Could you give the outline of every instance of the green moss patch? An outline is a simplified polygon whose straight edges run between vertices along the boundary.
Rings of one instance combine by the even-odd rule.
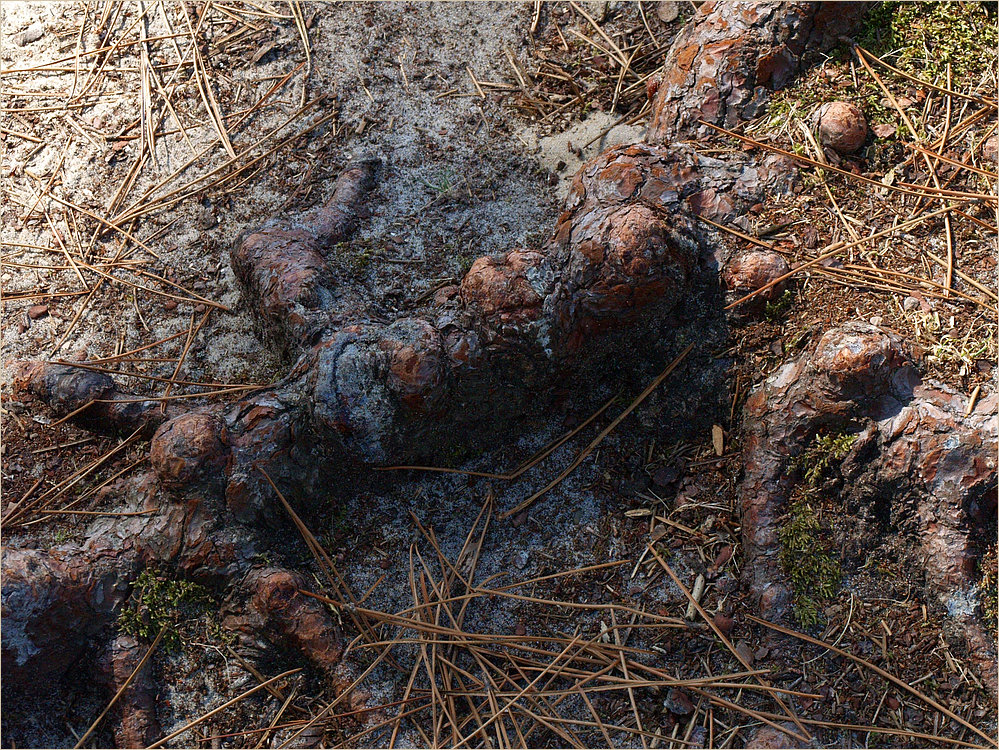
[[[951,67],[953,88],[978,85],[983,75],[995,69],[995,51],[999,45],[996,16],[988,14],[986,2],[896,2],[882,2],[868,13],[859,42],[866,49],[890,62],[900,69],[923,80],[944,82],[948,63]]]
[[[820,609],[823,603],[833,598],[842,577],[840,565],[824,535],[818,512],[820,499],[819,485],[833,467],[847,455],[856,440],[856,435],[846,434],[819,435],[794,464],[794,468],[801,473],[802,478],[794,492],[786,521],[779,531],[780,549],[779,560],[791,583],[794,615],[802,627],[810,627],[820,622]]]
[[[146,568],[135,580],[131,596],[119,615],[118,624],[120,631],[149,640],[154,639],[161,629],[165,628],[162,644],[166,651],[179,651],[184,644],[189,625],[203,617],[212,607],[215,602],[204,587],[189,581],[173,580]]]

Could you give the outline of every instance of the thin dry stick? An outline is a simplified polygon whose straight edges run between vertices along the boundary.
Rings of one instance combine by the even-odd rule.
[[[183,12],[183,16],[191,35],[191,48],[193,52],[194,70],[194,77],[205,107],[220,140],[230,158],[235,158],[236,154],[229,137],[208,77],[207,69],[198,46],[197,33],[192,23],[186,7],[180,6]],[[207,16],[207,12],[202,15],[202,20]],[[201,25],[199,20],[199,30]]]
[[[747,614],[747,618],[761,625],[781,633],[795,637],[817,646],[828,649],[839,655],[847,658],[871,670],[884,678],[973,732],[988,742],[992,748],[997,745],[997,741],[947,708],[902,680],[861,657],[856,656],[844,650],[820,640],[751,615]]]
[[[581,424],[522,464],[513,473],[503,474],[496,474],[485,472],[468,471],[443,467],[420,466],[414,465],[400,465],[384,467],[372,467],[377,471],[404,470],[416,470],[441,473],[450,473],[508,481],[515,480],[525,472],[541,461],[581,431],[599,416],[616,400],[617,396],[611,398]]]
[[[194,321],[194,317],[193,312],[191,318],[191,325],[194,329],[189,329],[189,334],[186,341],[180,356],[178,359],[169,383],[166,388],[163,395],[168,397],[173,387],[178,381],[178,376],[192,344],[197,335],[208,319],[213,309],[208,307],[196,327],[193,327]],[[161,413],[165,413],[166,405],[164,401],[161,405]]]
[[[149,659],[165,633],[168,625],[164,624],[140,661],[112,698],[109,703],[91,725],[88,729],[79,739],[77,743],[74,747],[74,750],[81,748],[86,740],[94,731],[104,717],[111,709],[129,686],[139,672]]]
[[[199,398],[220,395],[232,394],[237,392],[259,390],[263,390],[271,387],[265,384],[260,386],[242,386],[228,387],[199,393],[173,394],[169,396],[155,396],[128,398],[110,399],[95,399],[92,403],[113,403],[117,404],[132,403],[179,400]]]
[[[977,750],[994,750],[994,745],[986,747],[947,737],[917,732],[909,730],[872,726],[858,725],[804,718],[802,722],[811,725],[857,732],[891,734],[925,740],[950,743],[958,747],[973,748]],[[760,715],[768,718],[781,719],[778,715],[760,711]]]
[[[71,136],[67,141],[59,160],[48,181],[41,192],[36,198],[25,214],[18,228],[23,229],[31,214],[39,203],[48,193],[60,171],[65,158],[73,141]]]
[[[854,50],[871,61],[899,76],[922,87],[929,89],[954,97],[965,99],[994,108],[999,106],[998,101],[960,92],[945,88],[910,75],[891,65],[867,50],[854,44]]]
[[[265,478],[277,496],[291,519],[299,531],[326,577],[329,584],[338,597],[343,598],[344,593],[352,606],[347,608],[349,613],[357,628],[370,640],[378,640],[375,634],[362,617],[355,615],[357,601],[352,589],[347,581],[343,578],[325,550],[288,502],[266,471],[257,464],[253,464]]]
[[[285,741],[279,748],[286,748],[306,731],[323,718],[337,705],[348,697],[356,687],[364,681],[367,677],[389,654],[391,649],[387,648],[365,669],[365,671],[346,688],[330,703],[314,717],[304,724],[301,729]]]
[[[855,242],[845,243],[839,242],[826,247],[821,254],[799,265],[789,272],[769,282],[758,289],[728,305],[724,309],[731,309],[755,297],[776,285],[808,268],[813,266],[839,253],[870,241],[922,223],[936,217],[954,210],[952,205],[931,213],[923,215],[889,228],[867,236]]]
[[[612,48],[617,61],[622,67],[628,67],[628,62],[620,48],[603,30],[591,16],[579,5],[574,0],[570,0],[569,5],[583,16],[597,32]]]
[[[699,219],[725,232],[751,243],[782,255],[792,255],[771,244],[730,227],[717,223],[698,215]],[[873,266],[869,268],[847,264],[844,268],[858,271],[863,270],[903,277],[931,287],[944,288],[941,284],[932,280],[888,269],[884,269]],[[955,273],[961,278],[998,302],[999,296],[956,268]],[[981,300],[957,290],[951,290],[956,294],[971,302],[985,307],[990,310],[995,309]],[[842,269],[828,269],[821,267],[815,271],[825,274],[835,274]],[[886,290],[901,293],[911,291],[904,287],[900,286],[896,288],[882,287]],[[926,250],[927,255],[940,265],[944,266],[945,262]],[[939,298],[946,299],[942,293]]]
[[[666,379],[694,347],[693,343],[685,348],[647,388],[607,427],[581,452],[568,468],[546,486],[513,508],[498,515],[502,519],[506,519],[518,513],[531,505],[538,499],[560,483],[577,467],[581,464],[604,439],[611,432]]]
[[[908,128],[913,137],[917,137],[917,130],[912,121],[892,93],[862,55],[858,53],[858,59],[875,81],[892,104]],[[949,214],[944,214],[944,230],[947,248],[947,260],[945,281],[946,293],[949,297],[949,292],[952,286],[954,259],[953,234]],[[940,191],[941,185],[937,173],[936,165],[926,153],[920,153],[923,159],[935,187]],[[947,102],[947,120],[941,140],[940,150],[942,151],[946,142],[946,132],[949,127],[950,109],[950,97]]]
[[[932,151],[917,144],[909,143],[903,143],[904,146],[918,153],[926,155],[962,170],[973,172],[992,179],[999,179],[999,173],[981,168],[968,163],[947,157],[937,151]],[[943,141],[940,143],[940,150],[944,145]]]
[[[143,428],[140,426],[128,437],[112,449],[87,466],[76,471],[66,479],[51,488],[27,505],[20,505],[9,512],[2,520],[4,524],[15,522],[19,519],[28,511],[36,507],[44,501],[49,499],[54,500],[87,475],[98,468],[108,460],[133,442],[140,434]]]
[[[266,729],[262,734],[253,748],[260,748],[267,743],[271,733],[278,724],[281,718],[295,696],[299,685],[295,685],[290,693],[284,700],[279,710]]]
[[[86,364],[94,365],[113,361],[119,359],[128,358],[135,354],[163,344],[186,334],[188,332],[183,330],[176,333],[151,343],[120,354],[93,360],[86,360]]]
[[[498,719],[526,693],[551,669],[554,668],[559,661],[582,637],[577,635],[555,658],[539,675],[504,706],[502,710],[496,713],[482,725],[482,729],[486,728]],[[478,731],[461,739],[458,744],[466,744]]]
[[[994,300],[999,301],[999,295],[994,291],[983,285],[973,278],[955,268],[955,273],[964,281],[990,297]],[[925,251],[925,254],[936,263],[944,267],[946,262],[929,251]]]

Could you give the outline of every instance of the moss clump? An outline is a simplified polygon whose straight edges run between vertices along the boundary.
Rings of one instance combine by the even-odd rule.
[[[802,472],[802,477],[807,490],[814,491],[829,469],[847,455],[857,440],[857,434],[842,433],[816,436],[812,444],[795,462],[797,469]]]
[[[803,628],[819,623],[819,607],[821,602],[832,598],[841,579],[841,570],[838,562],[824,547],[820,534],[820,526],[817,514],[810,503],[805,498],[798,498],[791,506],[788,522],[779,532],[781,544],[780,561],[790,580],[794,596],[794,615]]]
[[[794,293],[790,290],[785,290],[783,294],[777,299],[772,302],[768,302],[765,307],[765,317],[768,322],[773,323],[781,322],[793,306],[794,298]]]
[[[844,434],[819,435],[795,463],[795,468],[802,473],[802,480],[796,489],[785,524],[779,531],[780,549],[779,560],[792,585],[794,615],[803,628],[819,623],[821,603],[832,598],[842,577],[840,566],[822,535],[822,529],[816,507],[819,500],[819,484],[833,465],[845,457],[856,441],[856,435]]]
[[[995,17],[989,15],[986,2],[882,2],[869,12],[859,38],[860,46],[888,60],[901,70],[925,80],[945,80],[947,65],[951,66],[953,83],[956,88],[975,84],[995,66],[995,51],[999,42]]]
[[[357,277],[363,275],[372,263],[381,253],[382,249],[371,242],[360,240],[360,241],[336,243],[331,250],[332,256],[338,260],[340,267],[353,276]]]
[[[118,617],[118,625],[120,630],[131,635],[151,640],[165,627],[162,644],[166,651],[179,651],[185,642],[183,632],[187,624],[199,618],[209,610],[212,600],[205,587],[189,581],[172,580],[147,568],[136,578],[130,598]]]

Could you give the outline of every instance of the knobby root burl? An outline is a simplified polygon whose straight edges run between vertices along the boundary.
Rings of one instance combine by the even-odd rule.
[[[99,519],[91,526],[84,546],[3,549],[3,689],[21,695],[52,684],[85,658],[94,642],[107,644],[100,672],[112,693],[132,671],[146,645],[112,633],[114,619],[140,570],[153,565],[226,593],[226,625],[238,635],[240,651],[251,660],[275,649],[301,653],[319,670],[332,671],[344,648],[339,626],[319,603],[296,593],[305,584],[295,572],[258,563],[268,546],[267,526],[285,517],[267,478],[295,505],[321,504],[343,468],[427,458],[454,440],[468,441],[494,431],[560,382],[649,337],[666,338],[665,317],[683,301],[709,241],[695,216],[730,222],[762,199],[791,190],[796,174],[784,158],[737,153],[711,159],[680,140],[697,135],[700,119],[729,125],[760,110],[768,90],[783,85],[803,66],[857,25],[863,5],[765,2],[748,5],[705,3],[671,49],[654,100],[654,119],[647,142],[608,149],[579,170],[549,242],[476,260],[458,285],[440,290],[428,306],[386,324],[372,315],[373,295],[339,271],[333,257],[365,217],[365,199],[378,180],[379,159],[362,159],[345,167],[324,205],[295,219],[273,221],[235,241],[230,260],[263,334],[291,363],[287,377],[234,403],[187,410],[173,402],[147,401],[124,394],[107,375],[65,365],[27,362],[19,370],[14,390],[34,397],[92,429],[151,436],[150,470],[120,482],[115,491],[127,510],[150,511],[148,515]],[[900,473],[909,434],[936,417],[935,398],[918,390],[907,402],[891,372],[907,372],[903,357],[886,344],[875,380],[911,419],[892,429],[866,393],[855,392],[861,376],[808,360],[793,364],[830,388],[819,404],[789,381],[765,388],[747,413],[752,432],[743,491],[749,581],[764,596],[766,612],[780,614],[780,583],[761,568],[775,541],[767,530],[782,503],[781,474],[767,468],[792,456],[823,421],[873,420],[867,444],[885,466],[892,455]],[[978,490],[950,480],[957,468],[920,482],[907,478],[924,514],[959,539],[966,528],[950,504]],[[149,695],[154,680],[147,669],[120,699],[116,739],[122,746],[150,743],[159,730]],[[957,432],[981,436],[982,423],[943,411]],[[965,568],[941,561],[939,574],[967,584]],[[801,417],[781,422],[775,417],[785,405]],[[913,460],[934,461],[935,453],[924,445]]]

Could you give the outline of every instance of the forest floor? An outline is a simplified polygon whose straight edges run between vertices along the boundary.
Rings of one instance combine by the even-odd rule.
[[[682,3],[190,4],[3,3],[2,13],[2,256],[3,518],[25,501],[46,498],[2,530],[5,546],[80,545],[95,515],[116,512],[111,482],[145,461],[148,444],[91,434],[9,400],[13,361],[62,358],[112,370],[128,391],[154,396],[233,400],[246,386],[273,382],[286,366],[262,344],[228,263],[230,243],[269,216],[299,212],[321,201],[336,174],[350,159],[373,153],[387,161],[368,220],[339,260],[378,294],[378,316],[397,318],[464,274],[474,257],[519,246],[540,246],[553,225],[569,178],[604,147],[640,139],[647,109],[645,86],[692,9]],[[926,699],[995,734],[996,704],[944,631],[943,614],[927,607],[916,553],[892,532],[868,539],[863,510],[840,507],[833,490],[815,511],[817,546],[835,555],[841,571],[810,614],[801,609],[801,631],[875,664],[912,689],[887,681],[859,662],[797,639],[778,640],[746,617],[755,611],[739,581],[739,521],[734,491],[741,469],[741,406],[750,390],[829,327],[858,318],[897,332],[924,352],[924,374],[975,399],[996,380],[995,217],[969,209],[968,218],[922,223],[907,234],[861,244],[849,254],[799,274],[789,293],[757,315],[704,313],[710,283],[674,324],[677,345],[697,340],[699,349],[573,472],[527,510],[484,527],[480,511],[509,509],[548,484],[667,364],[651,357],[645,372],[609,372],[601,382],[568,385],[549,409],[526,416],[520,430],[483,453],[454,455],[447,469],[506,474],[589,418],[598,404],[614,399],[606,412],[514,480],[425,471],[385,472],[350,487],[335,488],[327,515],[305,519],[363,605],[383,617],[429,601],[436,582],[492,588],[464,612],[436,604],[420,612],[437,625],[454,616],[464,634],[491,634],[481,648],[529,647],[545,666],[576,638],[618,640],[681,688],[634,688],[532,707],[549,719],[526,744],[740,747],[783,708],[755,679],[764,676],[824,746],[958,746],[976,739]],[[944,135],[936,174],[957,189],[994,192],[996,155],[983,147],[996,128],[994,112],[971,120],[996,89],[995,56],[954,54],[950,70],[897,53],[894,62],[963,98],[877,68],[889,95],[856,57],[843,49],[774,97],[768,114],[739,130],[751,142],[720,133],[697,145],[708,156],[734,149],[778,147],[878,181],[882,189],[827,170],[803,168],[800,192],[757,208],[729,231],[705,226],[721,257],[762,242],[799,264],[830,243],[863,237],[916,214],[915,200],[889,191],[894,180],[914,180],[907,117],[929,149]],[[169,612],[180,646],[154,653],[160,722],[167,734],[258,684],[215,623],[219,600],[195,613]],[[324,676],[306,670],[284,680],[285,697],[260,691],[171,741],[179,746],[239,747],[287,741],[336,696]],[[406,681],[421,669],[421,646],[402,644],[368,673],[375,651],[359,643],[345,658],[341,677],[359,677],[368,705],[393,707],[318,723],[297,739],[304,744],[387,745],[393,724],[357,735],[412,700]],[[109,699],[78,685],[69,704],[4,707],[4,745],[72,745]],[[818,150],[807,131],[815,108],[834,98],[863,108],[874,131],[858,156],[843,159]],[[274,558],[321,583],[316,562],[291,524],[275,531]],[[694,590],[700,606],[761,675],[731,677],[714,702],[700,685],[744,670],[688,600]],[[401,722],[399,744],[455,741],[436,709],[419,723]],[[985,50],[996,23],[973,7],[951,23],[964,42],[977,32]],[[517,744],[521,726],[492,727],[489,742]],[[661,622],[637,627],[616,618],[635,610],[659,614]],[[893,46],[871,24],[863,43],[880,55]],[[33,733],[11,737],[9,722],[33,714]],[[995,546],[981,575],[995,586]],[[102,726],[87,744],[107,745],[111,732]],[[300,664],[275,664],[266,678]],[[586,676],[559,675],[571,688]]]

